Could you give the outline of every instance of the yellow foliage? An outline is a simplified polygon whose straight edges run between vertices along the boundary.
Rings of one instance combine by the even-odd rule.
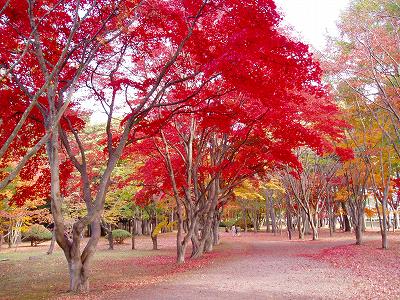
[[[172,229],[175,224],[177,223],[176,221],[172,222],[169,222],[168,218],[166,218],[156,226],[151,234],[153,238],[154,237],[158,236],[158,234],[160,234],[163,227],[166,227],[168,229]]]

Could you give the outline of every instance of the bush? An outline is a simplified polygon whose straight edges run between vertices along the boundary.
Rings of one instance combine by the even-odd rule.
[[[130,237],[131,237],[131,233],[125,230],[121,229],[116,229],[112,231],[112,236],[114,240],[117,244],[123,244],[124,240]]]
[[[38,244],[52,239],[52,232],[43,226],[43,225],[33,224],[24,235],[26,240],[32,241],[31,242],[32,247],[33,246],[37,246]]]

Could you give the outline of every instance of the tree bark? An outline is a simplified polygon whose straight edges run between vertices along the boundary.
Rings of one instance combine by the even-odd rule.
[[[356,245],[361,245],[363,241],[362,226],[358,225],[353,229],[355,229],[356,241]]]
[[[52,236],[52,237],[50,245],[48,251],[47,250],[47,255],[51,255],[53,253],[55,245],[56,240],[56,236],[54,231],[53,229]]]
[[[213,233],[213,242],[214,246],[217,245],[219,245],[220,241],[219,233],[220,215],[220,213],[218,212],[216,212],[214,217],[213,230],[212,235]]]
[[[271,224],[272,234],[273,232],[275,236],[277,232],[276,218],[274,206],[274,203],[272,197],[268,197],[269,205],[269,214],[271,218]]]
[[[292,221],[292,217],[290,209],[290,200],[288,196],[286,196],[286,215],[287,225],[288,237],[290,241],[292,238],[292,232],[293,226]]]
[[[341,202],[342,208],[344,213],[343,214],[343,220],[344,230],[345,232],[349,232],[351,231],[351,227],[346,206],[344,202]]]
[[[107,235],[107,239],[109,244],[109,250],[113,250],[114,248],[114,243],[112,233],[112,229],[111,225],[106,223],[105,220],[102,219],[101,222],[101,227],[103,228]]]
[[[73,235],[73,241],[70,248],[69,255],[67,258],[69,270],[70,278],[70,291],[76,293],[89,291],[89,269],[91,260],[95,252],[96,247],[101,234],[100,225],[100,220],[95,220],[91,225],[91,236],[88,243],[82,253],[80,251],[80,244],[81,234],[83,230],[84,226],[81,226],[74,224]]]
[[[298,229],[299,239],[303,240],[305,235],[305,230],[304,223],[305,223],[303,219],[304,217],[302,213],[298,210],[297,219],[297,225]]]
[[[153,250],[158,250],[158,245],[157,236],[153,236],[152,234],[151,238],[152,240]]]
[[[399,212],[397,210],[393,210],[394,216],[394,227],[395,229],[399,229],[400,225]]]
[[[387,232],[389,230],[388,226],[387,213],[386,215],[387,203],[386,194],[383,198],[382,205],[382,228],[381,232],[382,240],[382,248],[384,249],[388,249],[388,245]]]
[[[132,222],[131,231],[131,249],[134,250],[135,250],[135,243],[136,227],[136,221],[134,217],[131,221]]]
[[[207,236],[205,240],[204,252],[209,253],[213,251],[214,242],[213,239],[214,236],[213,231],[214,226],[212,226],[208,231]]]

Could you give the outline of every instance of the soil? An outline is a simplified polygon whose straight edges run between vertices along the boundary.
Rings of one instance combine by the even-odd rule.
[[[58,246],[53,255],[46,255],[47,243],[34,247],[24,244],[17,249],[2,249],[0,255],[0,273],[0,299],[130,299],[227,299],[231,300],[240,299],[400,299],[400,233],[389,233],[389,250],[380,250],[380,236],[378,232],[366,232],[363,246],[355,246],[354,234],[339,232],[330,237],[327,231],[322,230],[319,241],[311,241],[311,236],[306,236],[306,240],[293,239],[289,241],[285,233],[274,235],[270,233],[243,233],[239,236],[233,236],[221,231],[221,244],[215,247],[214,251],[196,260],[188,258],[186,264],[176,265],[176,237],[174,233],[163,234],[159,236],[159,251],[152,250],[151,238],[142,236],[137,238],[138,250],[131,250],[129,242],[122,245],[116,245],[113,251],[108,250],[107,239],[101,239],[91,269],[90,279],[91,293],[75,295],[67,293],[68,277],[66,262]]]
[[[350,265],[346,266],[335,264],[343,258],[326,254],[326,259],[320,254],[329,249],[341,249],[354,243],[354,236],[338,232],[334,238],[324,237],[318,241],[287,241],[286,237],[274,236],[262,233],[249,233],[238,236],[223,235],[223,243],[217,250],[221,255],[200,269],[178,274],[165,281],[135,290],[118,293],[109,299],[258,299],[346,299],[375,298],[369,288],[367,278],[361,272],[357,273],[352,269],[351,260],[347,261]],[[366,243],[374,243],[379,238],[376,234],[367,234]],[[395,292],[392,296],[388,294],[380,295],[379,299],[398,299]],[[368,257],[368,253],[361,254]]]

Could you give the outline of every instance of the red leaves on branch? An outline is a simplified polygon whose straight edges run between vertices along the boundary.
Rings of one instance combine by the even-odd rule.
[[[339,157],[340,161],[344,162],[350,160],[354,159],[354,153],[352,149],[350,148],[345,148],[337,147],[335,148],[335,152]]]

